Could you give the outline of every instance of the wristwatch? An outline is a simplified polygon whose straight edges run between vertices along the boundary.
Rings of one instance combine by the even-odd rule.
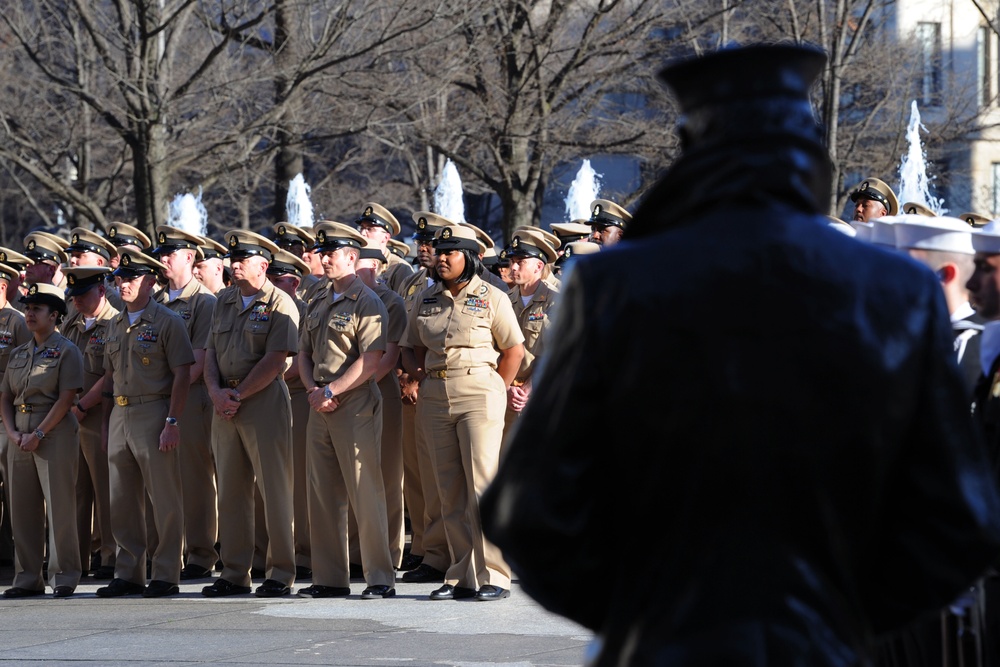
[[[40,440],[44,439],[45,435],[44,430],[43,432],[40,428],[33,430],[33,434],[36,438],[36,439]]]
[[[334,398],[334,394],[333,393],[330,389],[329,385],[324,386],[324,391],[323,395],[325,399],[330,400]]]
[[[167,426],[177,426],[178,422],[177,418],[168,416],[165,420]]]

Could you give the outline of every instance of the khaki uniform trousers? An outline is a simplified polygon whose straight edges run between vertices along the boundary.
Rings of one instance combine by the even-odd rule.
[[[95,406],[79,424],[80,459],[77,483],[77,511],[78,535],[82,566],[89,569],[91,553],[98,552],[100,559],[100,565],[115,566],[115,543],[111,526],[111,509],[108,456],[101,446],[102,419],[100,406]]]
[[[510,588],[510,571],[498,548],[485,540],[483,535],[478,500],[493,479],[498,468],[506,395],[503,379],[489,367],[477,367],[469,374],[454,374],[445,379],[429,377],[421,384],[418,415],[429,443],[442,509],[443,521],[452,563],[446,572],[445,583],[475,589],[488,584],[505,588]]]
[[[295,391],[290,393],[292,417],[293,483],[294,541],[297,566],[311,568],[311,544],[309,531],[307,459],[307,427],[310,411],[307,395],[304,387],[299,386]]]
[[[403,405],[403,439],[405,486],[407,503],[411,521],[411,553],[424,556],[422,563],[444,572],[452,563],[444,527],[441,506],[441,501],[429,445],[420,416],[420,404],[422,397],[418,396],[417,406]]]
[[[310,490],[309,503],[311,539],[315,557],[313,561],[313,580],[318,586],[349,587],[348,509],[354,506],[358,518],[361,559],[367,584],[394,586],[395,578],[389,549],[384,487],[381,474],[380,445],[382,426],[382,395],[374,382],[368,382],[340,396],[338,409],[329,413],[311,412],[307,429]]]
[[[400,395],[399,384],[394,371],[390,371],[377,385],[382,397],[382,432],[380,448],[382,479],[385,490],[385,502],[388,525],[388,542],[393,566],[398,567],[401,563],[405,543],[403,490],[404,474],[402,447],[402,403]],[[352,506],[349,519],[350,562],[361,563],[361,555],[357,519]]]
[[[182,485],[185,541],[184,552],[187,563],[212,570],[219,559],[215,548],[218,532],[217,496],[215,464],[211,447],[211,435],[213,406],[205,386],[201,381],[191,385],[184,409],[179,419],[180,436],[179,455]]]
[[[149,556],[152,564],[151,579],[178,584],[182,558],[184,524],[181,477],[178,448],[166,453],[159,450],[159,440],[169,409],[169,399],[165,397],[146,403],[113,407],[110,419],[108,451],[112,530],[117,547],[114,577],[140,585],[146,582],[146,560]],[[147,496],[157,543],[150,556],[147,552]]]
[[[77,586],[82,574],[76,518],[76,483],[80,459],[77,419],[68,413],[45,437],[34,452],[25,452],[15,446],[8,447],[8,465],[11,506],[11,519],[15,551],[15,574],[12,586],[32,590],[44,590],[43,569],[46,552],[46,525],[48,525],[48,573],[50,586]],[[30,433],[41,424],[48,410],[39,412],[15,414],[17,430]]]
[[[222,578],[238,586],[249,586],[254,549],[254,486],[258,486],[263,501],[265,524],[268,540],[266,564],[268,577],[290,587],[295,581],[295,558],[293,534],[291,423],[291,409],[287,389],[283,381],[275,380],[261,391],[243,400],[241,406],[232,420],[227,421],[215,416],[212,425],[212,444],[216,462],[218,480],[219,536],[223,565]]]

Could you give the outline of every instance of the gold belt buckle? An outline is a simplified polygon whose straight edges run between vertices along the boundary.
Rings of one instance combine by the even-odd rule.
[[[115,397],[116,404],[119,406],[124,407],[129,405],[129,400],[127,396],[120,395]]]
[[[21,404],[16,407],[20,413],[32,413],[32,405],[28,404]]]
[[[446,370],[440,370],[438,371],[431,371],[430,375],[438,379],[447,379],[447,374]]]
[[[241,382],[241,380],[228,380],[227,383],[229,387],[230,388],[234,389],[238,387]]]

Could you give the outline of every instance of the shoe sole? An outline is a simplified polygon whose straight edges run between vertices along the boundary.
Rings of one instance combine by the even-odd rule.
[[[385,598],[389,598],[394,597],[396,593],[395,589],[391,589],[384,594],[376,593],[361,594],[361,599],[364,600],[376,599]]]

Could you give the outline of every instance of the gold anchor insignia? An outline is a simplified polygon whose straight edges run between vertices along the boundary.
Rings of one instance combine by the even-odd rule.
[[[521,241],[520,236],[515,236],[511,245],[515,248],[519,247]]]
[[[367,217],[372,215],[373,211],[372,207],[368,206],[364,211],[363,216]]]
[[[109,237],[113,238],[117,236],[117,228],[115,227],[111,227],[108,233]]]
[[[131,264],[132,258],[131,260],[131,255],[125,253],[121,259],[121,264],[128,266]]]
[[[281,237],[287,234],[287,230],[286,230],[285,226],[281,225],[283,226],[279,226],[278,233]]]
[[[441,233],[441,238],[445,240],[447,240],[451,238],[452,237],[452,233],[450,228],[445,228]]]
[[[868,181],[866,181],[862,183],[861,190],[866,190],[869,188],[869,184]]]
[[[29,295],[36,295],[38,291],[38,286],[34,283],[29,290]]]
[[[318,241],[322,244],[326,242],[326,233],[324,230],[320,230],[317,235],[317,237]]]
[[[159,243],[165,243],[167,239],[166,233],[162,231],[159,235]]]
[[[427,223],[427,222],[426,218],[422,217],[421,216],[418,220],[418,229],[422,230],[426,229]]]
[[[602,211],[602,209],[601,205],[595,205],[593,212],[594,217],[595,216],[599,215]]]
[[[78,243],[79,243],[80,237],[79,239],[79,234],[74,234],[72,238],[72,242],[74,245]]]
[[[229,244],[231,248],[235,248],[239,245],[239,241],[236,236],[231,236],[229,240]]]
[[[72,286],[76,284],[76,279],[74,275],[69,275],[67,278],[68,284]]]
[[[33,239],[29,241],[27,246],[27,250],[34,250],[36,246],[36,243],[34,239]]]
[[[564,256],[569,258],[572,254],[572,249],[571,247],[567,247],[564,252]]]

